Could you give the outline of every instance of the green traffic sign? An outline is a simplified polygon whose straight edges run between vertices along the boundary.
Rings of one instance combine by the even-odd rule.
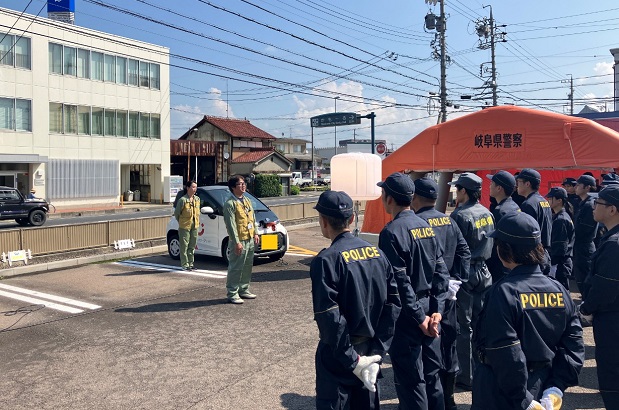
[[[317,116],[311,117],[310,121],[311,127],[315,128],[326,127],[330,127],[346,125],[353,125],[361,123],[361,116],[355,113],[348,112],[344,113],[335,113],[325,114]]]

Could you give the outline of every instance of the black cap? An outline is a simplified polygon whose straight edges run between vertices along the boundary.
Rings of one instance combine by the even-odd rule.
[[[504,170],[499,170],[495,175],[489,174],[486,177],[495,183],[495,184],[500,186],[509,191],[513,191],[516,186],[516,182],[514,176],[508,172]]]
[[[320,196],[317,204],[314,208],[321,214],[335,218],[346,219],[350,218],[353,214],[353,202],[349,195],[342,191],[325,191]]]
[[[619,184],[612,184],[608,185],[599,192],[598,197],[615,206],[619,208]]]
[[[449,183],[451,186],[458,185],[464,188],[472,191],[476,191],[481,189],[482,179],[474,173],[466,172],[460,174],[457,180]]]
[[[594,177],[589,175],[583,174],[577,180],[577,184],[582,184],[585,186],[589,186],[596,187],[597,183]]]
[[[562,185],[568,185],[575,186],[577,182],[576,183],[576,179],[571,177],[568,177],[563,180]]]
[[[412,196],[415,191],[415,186],[411,178],[404,174],[398,172],[390,175],[383,181],[377,183],[377,185],[385,190],[390,196],[399,201],[408,202],[412,201]]]
[[[548,198],[553,198],[567,200],[568,194],[567,196],[567,192],[564,188],[560,187],[552,187],[548,193],[545,197]]]
[[[424,177],[414,181],[415,190],[415,194],[426,198],[433,199],[437,199],[438,195],[438,185],[434,180],[430,178]]]
[[[533,182],[534,181],[541,182],[541,176],[539,172],[533,169],[528,168],[524,168],[526,169],[521,170],[519,174],[516,177],[516,179],[521,179],[527,181]]]
[[[534,247],[541,243],[541,232],[537,221],[532,217],[524,212],[511,212],[503,216],[498,223],[495,230],[491,232],[488,236],[513,245],[517,245],[529,247]]]
[[[603,175],[603,179],[601,183],[602,186],[612,185],[619,184],[619,176],[615,173],[608,173],[610,174],[605,174]]]

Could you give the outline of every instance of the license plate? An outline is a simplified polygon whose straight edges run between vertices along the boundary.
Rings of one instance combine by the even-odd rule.
[[[261,250],[277,250],[278,248],[278,235],[276,234],[263,234],[265,235],[261,235]]]

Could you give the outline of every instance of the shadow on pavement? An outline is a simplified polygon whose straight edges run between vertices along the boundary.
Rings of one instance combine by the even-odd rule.
[[[189,301],[183,302],[178,302],[158,303],[132,308],[119,308],[114,311],[118,313],[150,313],[157,312],[180,311],[223,304],[229,303],[223,297],[222,299]]]
[[[291,270],[286,271],[270,272],[257,272],[252,275],[252,282],[272,282],[279,281],[298,280],[309,279],[309,271]]]
[[[166,273],[168,273],[164,271],[148,270],[143,270],[139,271],[131,271],[127,272],[115,273],[106,274],[103,276],[110,277],[116,277],[131,276],[144,275],[148,275]]]
[[[305,396],[294,393],[285,393],[280,396],[281,400],[282,407],[286,409],[294,410],[303,409],[310,409],[315,408],[315,396]]]

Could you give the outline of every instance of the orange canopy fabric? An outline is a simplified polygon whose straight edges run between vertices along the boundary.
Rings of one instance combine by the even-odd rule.
[[[383,179],[394,172],[467,171],[484,171],[478,174],[485,179],[486,170],[534,168],[542,173],[542,187],[540,191],[545,195],[544,186],[560,184],[557,173],[550,174],[552,181],[548,180],[542,170],[571,170],[576,178],[585,170],[614,168],[619,162],[619,133],[588,119],[512,106],[501,106],[486,109],[427,128],[381,162]],[[378,233],[390,219],[384,210],[380,199],[367,202],[362,231]],[[487,192],[481,195],[487,198]]]

